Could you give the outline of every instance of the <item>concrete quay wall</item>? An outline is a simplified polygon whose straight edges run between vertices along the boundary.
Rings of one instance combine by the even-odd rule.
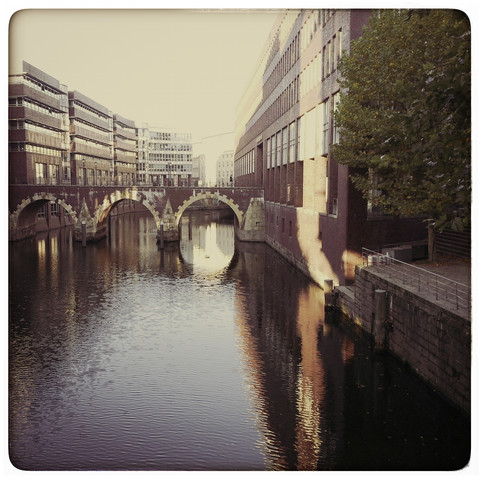
[[[445,398],[466,413],[470,415],[471,371],[471,320],[429,300],[397,284],[370,271],[366,268],[356,267],[355,287],[335,287],[332,299],[333,307],[357,325],[373,339],[375,350],[388,352],[406,364],[418,375]]]

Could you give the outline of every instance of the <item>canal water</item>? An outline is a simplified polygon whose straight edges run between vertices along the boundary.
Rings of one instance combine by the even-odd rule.
[[[373,354],[368,343],[358,332],[342,330],[335,318],[325,317],[322,291],[264,244],[235,244],[232,219],[217,211],[187,211],[182,220],[180,245],[168,245],[163,252],[157,247],[155,224],[150,214],[128,214],[112,218],[112,237],[83,248],[73,240],[68,228],[9,245],[9,458],[17,468],[31,470],[447,470],[464,468],[470,456],[470,423],[393,359]]]

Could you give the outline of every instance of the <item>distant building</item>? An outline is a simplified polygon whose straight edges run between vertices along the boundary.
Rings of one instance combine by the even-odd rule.
[[[151,185],[151,182],[149,178],[148,147],[149,139],[149,131],[148,126],[143,126],[136,128],[137,134],[137,185]]]
[[[114,176],[116,185],[132,185],[136,184],[137,166],[137,133],[134,121],[126,119],[115,113],[113,119],[114,156]]]
[[[70,183],[69,128],[67,87],[54,78],[26,62],[19,66],[20,73],[9,75],[9,89],[8,93],[9,115],[9,183],[14,184],[53,184]]]
[[[217,161],[216,168],[216,186],[221,187],[229,186],[233,186],[234,163],[233,160],[233,149],[222,153]]]
[[[234,149],[234,132],[226,132],[203,137],[195,146],[195,155],[203,155],[205,160],[205,180],[203,183],[204,186],[215,186],[217,181],[217,163],[219,158],[223,153]]]
[[[72,174],[72,184],[83,185],[105,185],[114,183],[113,122],[113,115],[109,109],[77,91],[68,91],[69,105],[70,129],[70,155]]]
[[[136,127],[135,121],[113,113],[105,106],[75,90],[71,90],[49,75],[24,61],[17,66],[13,66],[14,72],[9,75],[9,184],[37,184],[108,185],[158,185],[187,186],[191,184],[192,170],[192,137],[190,133],[178,132],[146,126]],[[202,172],[205,183],[205,161]]]
[[[192,170],[192,137],[190,133],[168,131],[145,125],[137,129],[138,139],[138,173],[141,183],[152,185],[171,186],[187,186],[191,184]]]
[[[192,186],[206,186],[206,168],[205,155],[201,154],[192,158]]]

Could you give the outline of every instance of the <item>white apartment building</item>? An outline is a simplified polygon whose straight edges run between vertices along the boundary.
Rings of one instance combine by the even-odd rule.
[[[168,186],[187,186],[191,185],[192,172],[192,136],[190,133],[178,132],[173,132],[162,128],[150,127],[146,124],[137,128],[138,144],[138,156],[137,179],[139,185]]]
[[[216,186],[220,187],[233,186],[234,172],[234,150],[230,150],[222,153],[219,157],[217,161],[216,168]]]

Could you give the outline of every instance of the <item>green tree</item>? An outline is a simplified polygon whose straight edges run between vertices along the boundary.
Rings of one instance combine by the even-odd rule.
[[[470,24],[467,16],[458,10],[384,10],[374,13],[359,40],[352,42],[350,55],[344,55],[340,63],[342,93],[335,116],[336,125],[340,130],[340,143],[332,147],[337,162],[349,165],[353,183],[374,206],[388,215],[424,216],[434,219],[434,230],[441,230],[447,226],[460,230],[470,222],[471,182],[471,91]]]

